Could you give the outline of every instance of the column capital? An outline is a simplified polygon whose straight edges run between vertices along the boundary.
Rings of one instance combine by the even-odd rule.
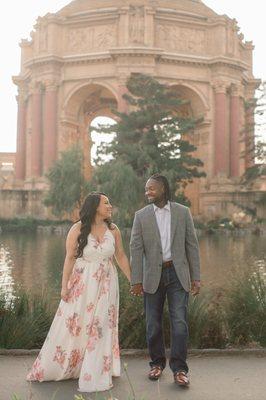
[[[229,86],[229,84],[227,82],[223,81],[214,81],[212,84],[213,90],[214,88],[215,93],[222,93],[226,94],[227,90]]]
[[[241,84],[235,84],[235,83],[231,85],[230,90],[231,96],[238,97],[243,97],[243,88]]]
[[[26,87],[26,86],[22,85],[24,86],[19,85],[21,86],[18,86],[18,93],[16,97],[16,99],[18,103],[21,102],[26,102],[28,97],[28,91]]]
[[[58,89],[59,85],[59,81],[55,79],[48,79],[44,81],[44,86],[46,91],[56,91]]]
[[[32,80],[29,85],[29,90],[30,94],[38,94],[42,92],[43,88],[42,82],[40,81],[38,81]]]
[[[156,13],[156,10],[154,8],[150,7],[145,7],[145,10],[146,14],[153,15],[157,14]]]
[[[125,7],[121,7],[118,11],[118,14],[123,15],[123,14],[127,14],[129,10],[129,7],[127,6],[123,6]]]

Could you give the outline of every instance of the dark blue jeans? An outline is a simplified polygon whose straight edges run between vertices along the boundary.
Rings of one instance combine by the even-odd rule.
[[[164,302],[167,296],[168,307],[170,317],[171,335],[171,350],[169,363],[170,367],[173,372],[182,371],[188,372],[188,367],[186,362],[187,354],[188,327],[187,322],[187,317],[188,299],[189,293],[184,290],[175,272],[174,266],[163,269],[158,289],[154,294],[144,293],[144,304],[146,319],[146,331],[147,343],[151,361],[149,366],[159,365],[164,369],[166,364],[165,349],[163,334],[162,322]]]

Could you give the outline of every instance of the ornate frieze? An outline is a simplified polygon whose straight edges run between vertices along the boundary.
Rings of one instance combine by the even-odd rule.
[[[183,52],[187,53],[200,54],[206,52],[206,32],[202,29],[188,28],[180,26],[167,24],[159,23],[156,29],[156,46],[162,48],[169,50]]]
[[[66,38],[66,48],[67,52],[72,53],[87,53],[94,49],[107,49],[116,45],[117,41],[117,28],[115,24],[105,25],[93,26],[78,28],[71,28],[67,31]]]

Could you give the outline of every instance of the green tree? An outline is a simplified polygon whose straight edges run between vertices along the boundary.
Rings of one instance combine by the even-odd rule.
[[[114,216],[115,222],[119,224],[119,226],[130,226],[132,222],[132,219],[136,210],[143,201],[143,192],[144,190],[139,179],[134,172],[131,166],[120,161],[111,160],[107,163],[103,164],[99,167],[96,167],[96,171],[91,182],[87,182],[86,188],[88,192],[95,190],[106,193],[114,206]]]
[[[158,172],[165,174],[170,181],[173,198],[178,199],[178,190],[179,197],[183,203],[187,201],[184,197],[183,190],[188,183],[205,175],[203,171],[198,169],[204,165],[201,160],[192,156],[196,148],[189,140],[195,127],[200,120],[182,115],[182,110],[188,101],[180,99],[176,92],[166,85],[160,83],[150,76],[139,74],[132,74],[127,82],[128,93],[123,96],[130,106],[130,112],[124,114],[114,110],[119,122],[115,125],[100,125],[96,130],[101,133],[115,134],[113,140],[109,143],[105,143],[99,146],[97,153],[96,166],[92,183],[93,187],[106,187],[108,193],[113,193],[120,210],[125,204],[128,208],[135,203],[132,208],[140,207],[143,197],[144,183],[151,174]],[[112,157],[110,161],[105,161],[107,156]]]
[[[245,151],[240,155],[244,158],[248,157],[250,161],[251,166],[246,170],[241,178],[241,184],[244,186],[250,186],[260,177],[266,175],[266,102],[266,82],[263,82],[256,92],[256,97],[245,102],[245,108],[247,116],[247,120],[242,135],[242,140],[245,141]]]
[[[58,217],[62,217],[64,213],[70,213],[78,206],[80,206],[80,202],[85,188],[85,182],[82,170],[82,152],[77,144],[70,149],[61,153],[61,157],[53,166],[49,171],[47,175],[50,185],[49,190],[44,200],[44,204],[47,206],[51,206],[53,214]]]

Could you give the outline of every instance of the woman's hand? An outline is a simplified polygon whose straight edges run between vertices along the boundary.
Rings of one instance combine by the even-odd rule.
[[[66,302],[68,301],[69,292],[70,290],[68,288],[62,287],[61,292],[61,299]]]

